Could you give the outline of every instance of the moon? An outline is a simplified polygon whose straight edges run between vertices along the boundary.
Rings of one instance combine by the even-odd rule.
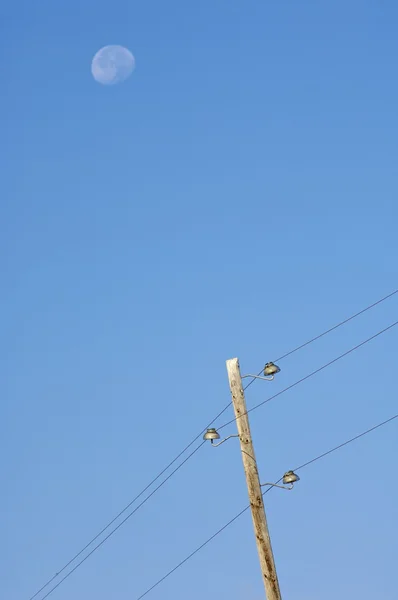
[[[102,48],[94,55],[91,65],[91,72],[94,79],[99,83],[103,85],[113,85],[125,81],[132,73],[135,67],[135,59],[132,53],[125,47],[118,45],[109,45]]]

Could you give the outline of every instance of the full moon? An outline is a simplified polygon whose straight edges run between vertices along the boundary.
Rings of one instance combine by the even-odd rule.
[[[135,59],[132,53],[125,47],[117,45],[109,45],[100,49],[95,55],[92,61],[91,68],[92,75],[97,82],[104,85],[113,85],[125,81],[132,73],[135,67]]]

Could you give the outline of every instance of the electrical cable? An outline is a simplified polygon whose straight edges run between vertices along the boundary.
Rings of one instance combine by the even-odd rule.
[[[98,549],[128,520],[163,486],[203,445],[207,442],[203,441],[200,445],[196,447],[194,451],[189,454],[180,465],[177,466],[154,490],[132,511],[112,530],[80,561],[53,587],[40,599],[45,600],[54,591],[75,571]]]
[[[259,408],[272,400],[276,398],[322,371],[335,363],[358,349],[398,325],[398,320],[382,330],[358,344],[332,360],[290,385],[263,401],[248,410],[237,418],[239,418],[245,414],[248,414]],[[236,417],[218,427],[218,431],[235,422],[236,421]]]
[[[187,462],[206,442],[202,441],[191,454],[186,457],[183,462],[179,465],[132,511],[104,538],[80,561],[54,586],[40,600],[44,600],[68,578],[75,571],[98,549],[134,514]],[[258,408],[273,399],[281,395],[292,388],[305,381],[317,373],[341,359],[392,328],[396,325],[398,325],[398,321],[380,331],[344,353],[296,382],[247,411],[248,413]],[[220,430],[230,424],[235,422],[236,418],[217,428]]]
[[[370,305],[358,312],[318,335],[312,338],[306,342],[298,346],[280,357],[272,362],[278,362],[293,354],[294,353],[326,335],[359,316],[395,295],[398,293],[398,289],[389,294]]]
[[[294,471],[300,470],[325,457],[330,454],[346,446],[370,433],[383,426],[398,418],[398,414],[397,414],[376,425],[346,441],[331,449],[323,453],[301,465],[295,468]]]
[[[248,505],[227,523],[217,531],[203,543],[198,547],[154,584],[135,600],[141,600],[157,587],[183,565],[219,535],[246,512],[250,509],[250,505]],[[398,413],[388,419],[374,426],[363,432],[325,452],[296,468],[294,471],[297,471],[306,467],[357,440],[398,418]],[[263,496],[271,490],[273,486],[270,486],[264,491]],[[274,483],[278,484],[283,478]]]
[[[230,406],[232,402],[228,402],[224,407],[200,433],[192,439],[174,459],[165,467],[111,520],[77,553],[38,590],[28,600],[33,600],[78,558],[112,525],[177,461],[207,430]],[[366,312],[398,293],[397,289],[351,316],[306,342],[295,348],[276,360],[275,362],[279,361],[317,340],[327,334]],[[297,385],[306,379],[304,378],[257,406],[251,409],[252,410]],[[197,451],[198,447],[189,457],[180,464],[178,468],[173,471],[155,491],[156,491]],[[246,390],[257,379],[253,378],[243,389]],[[236,419],[233,420],[223,425],[220,429],[233,422]],[[144,503],[153,495],[154,491],[145,499]],[[309,378],[316,373],[315,372],[306,377]],[[261,375],[262,369],[258,374]],[[47,597],[45,595],[42,600]],[[327,367],[322,367],[321,370]],[[337,360],[343,357],[339,357]],[[142,502],[139,507],[143,504]]]

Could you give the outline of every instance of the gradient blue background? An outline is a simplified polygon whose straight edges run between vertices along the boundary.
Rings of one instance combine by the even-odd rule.
[[[397,281],[398,155],[397,2],[357,0],[267,2],[263,0],[143,1],[26,1],[2,4],[1,185],[1,401],[0,596],[6,600],[27,600],[161,469],[230,399],[224,360],[239,355],[243,372],[259,371],[260,366],[393,290]],[[282,591],[285,599],[310,600],[345,598],[396,600],[397,518],[397,426],[395,422],[304,470],[294,493],[268,493],[266,503]],[[233,440],[216,451],[206,446],[52,596],[53,600],[134,599],[248,503],[238,446]],[[396,328],[253,414],[252,427],[262,480],[270,480],[396,412],[396,341]],[[264,597],[249,513],[245,515],[147,598],[256,600]],[[396,320],[398,296],[280,364],[283,370],[274,384],[257,382],[246,395],[250,407]],[[137,58],[135,74],[121,86],[103,87],[94,82],[89,69],[93,54],[104,44],[125,44]]]

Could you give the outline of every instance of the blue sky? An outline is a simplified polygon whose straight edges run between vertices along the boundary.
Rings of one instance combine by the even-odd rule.
[[[393,1],[337,0],[333,2],[236,0],[109,2],[37,0],[3,5],[2,165],[0,255],[2,278],[0,351],[3,491],[0,501],[0,537],[7,540],[0,551],[0,596],[8,600],[26,600],[111,518],[229,401],[225,360],[238,355],[243,372],[251,372],[397,287],[398,89],[396,74],[398,5]],[[340,597],[396,599],[395,564],[398,485],[396,481],[397,427],[395,422],[304,470],[294,493],[268,493],[266,505],[281,588],[287,598],[329,600]],[[238,446],[233,440],[216,451],[206,446],[52,596],[53,600],[134,599],[248,503]],[[394,329],[253,414],[251,422],[261,478],[268,481],[397,412],[395,352],[398,332]],[[245,515],[147,598],[200,599],[208,595],[235,600],[264,597],[249,514]],[[254,384],[247,393],[248,406],[256,404],[396,320],[397,296],[281,363],[282,370],[276,382]],[[126,83],[108,88],[94,83],[89,69],[93,54],[105,44],[123,44],[136,55],[137,69]]]

